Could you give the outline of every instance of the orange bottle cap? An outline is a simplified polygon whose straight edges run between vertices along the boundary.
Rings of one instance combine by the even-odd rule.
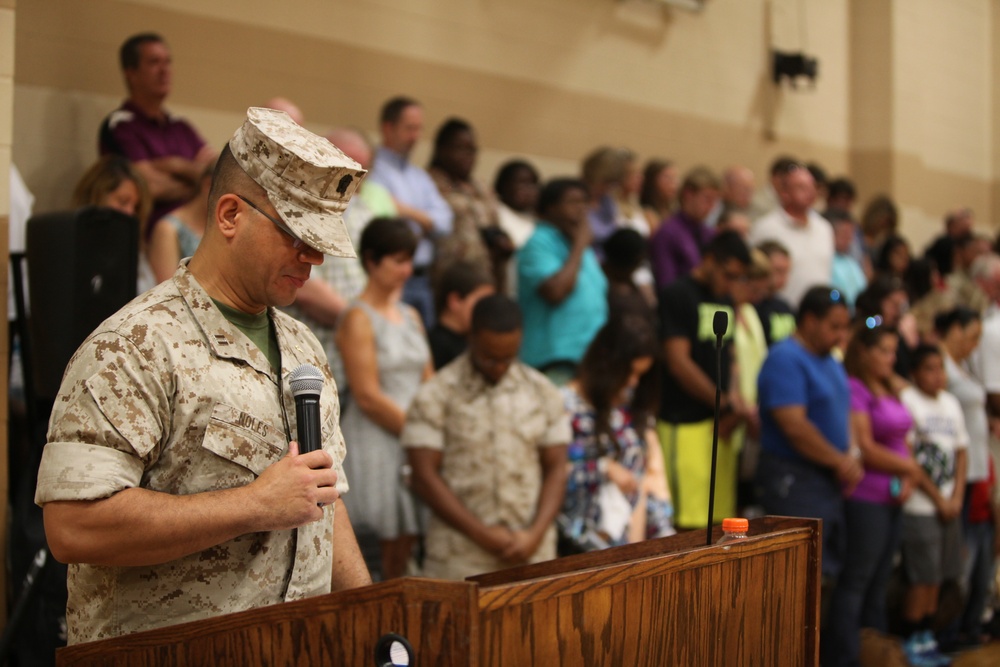
[[[743,518],[727,518],[723,520],[722,525],[723,530],[727,532],[748,532],[749,523],[747,519]]]

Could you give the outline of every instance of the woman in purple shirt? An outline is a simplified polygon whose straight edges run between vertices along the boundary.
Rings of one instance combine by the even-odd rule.
[[[851,432],[861,451],[866,475],[845,502],[847,555],[831,601],[828,627],[821,643],[824,667],[859,664],[860,627],[870,627],[886,631],[886,594],[894,552],[898,547],[902,502],[911,490],[916,464],[907,445],[907,435],[912,425],[912,418],[897,396],[893,369],[898,338],[894,330],[883,328],[874,316],[856,330],[845,354],[845,367],[848,373],[851,396]]]

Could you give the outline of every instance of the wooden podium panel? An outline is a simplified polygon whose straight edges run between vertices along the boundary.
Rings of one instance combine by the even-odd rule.
[[[478,643],[475,586],[469,583],[411,579],[400,579],[363,588],[152,630],[116,638],[71,646],[57,651],[57,665],[133,667],[172,666],[326,666],[365,667],[374,664],[374,648],[379,638],[390,631],[408,638],[417,656],[435,656],[431,667],[465,667],[476,664],[469,659]]]
[[[665,665],[749,665],[798,667],[818,664],[820,521],[769,517],[751,522],[749,539],[733,546],[705,546],[705,531],[700,531],[471,578],[480,585],[480,664],[484,667],[627,665],[658,667]]]
[[[553,667],[701,665],[802,667],[818,663],[820,575],[820,521],[770,517],[751,521],[749,539],[735,544],[706,546],[704,530],[488,574],[462,582],[402,579],[362,588],[65,648],[57,652],[57,665],[171,667],[201,665],[250,667],[298,665],[363,667],[374,664],[374,644],[387,632],[404,635],[413,646],[416,665],[427,667]]]

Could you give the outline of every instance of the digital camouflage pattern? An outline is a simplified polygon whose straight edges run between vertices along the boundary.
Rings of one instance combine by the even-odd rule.
[[[134,486],[177,495],[233,488],[251,483],[262,471],[287,453],[287,444],[296,430],[294,401],[287,382],[291,371],[304,362],[322,369],[327,381],[320,401],[324,448],[332,454],[341,494],[349,490],[342,466],[346,450],[340,428],[337,392],[320,345],[304,325],[273,309],[269,309],[281,353],[280,378],[261,351],[225,318],[189,272],[184,262],[173,278],[132,302],[97,328],[70,361],[54,408],[38,477],[36,503],[100,499]],[[328,506],[323,519],[295,530],[248,534],[165,565],[135,567],[69,566],[67,617],[70,643],[89,641],[330,592],[332,572],[333,506]]]
[[[446,268],[459,261],[475,263],[490,267],[490,254],[482,235],[481,230],[498,226],[495,202],[484,188],[476,181],[454,181],[441,168],[429,167],[427,172],[454,213],[452,233],[437,239],[435,251],[435,273],[439,276]]]
[[[496,385],[490,385],[474,368],[467,352],[422,385],[410,406],[400,441],[404,447],[439,449],[443,454],[440,475],[466,508],[487,525],[503,525],[515,531],[529,527],[535,516],[542,483],[542,471],[538,455],[539,447],[567,445],[573,435],[560,392],[544,375],[516,361]],[[507,567],[511,564],[487,552],[438,517],[432,516],[427,528],[424,574],[435,578],[459,579]],[[556,558],[556,535],[553,524],[530,563]]]
[[[298,238],[313,248],[327,255],[346,257],[356,256],[343,220],[343,213],[367,172],[330,142],[297,125],[284,111],[254,107],[248,109],[246,121],[233,135],[229,146],[238,163],[250,177],[267,191],[269,199],[281,218]]]

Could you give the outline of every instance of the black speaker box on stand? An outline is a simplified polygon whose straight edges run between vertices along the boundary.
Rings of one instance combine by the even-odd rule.
[[[139,243],[139,223],[132,217],[111,209],[95,207],[86,207],[74,211],[37,215],[27,223],[26,246],[31,314],[30,318],[35,386],[39,399],[54,398],[69,360],[78,347],[99,324],[136,296]]]

